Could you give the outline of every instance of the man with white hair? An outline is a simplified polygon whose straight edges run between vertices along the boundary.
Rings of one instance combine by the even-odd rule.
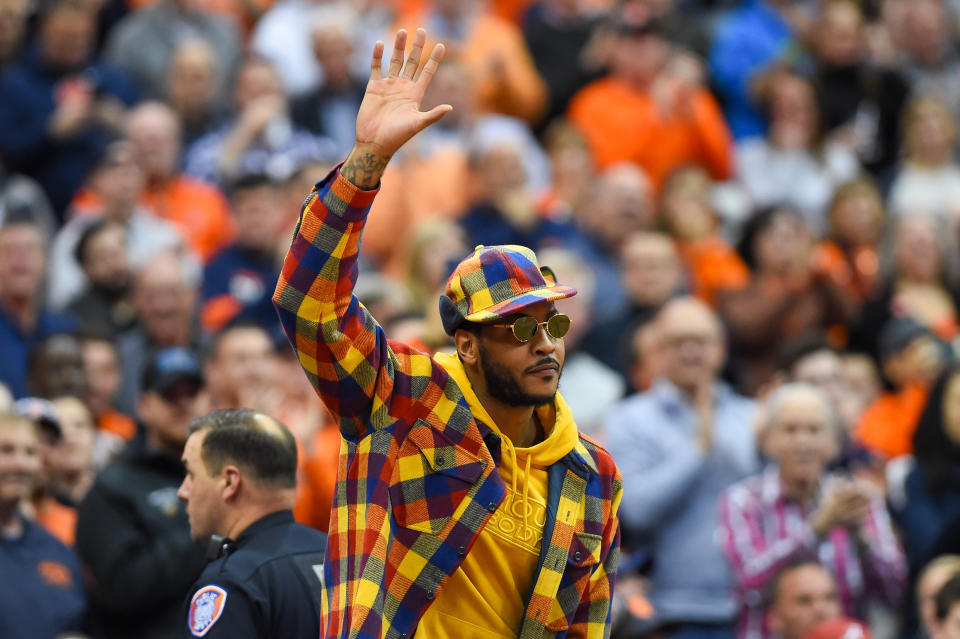
[[[736,590],[741,607],[738,635],[741,639],[761,639],[771,635],[764,619],[767,589],[779,570],[804,556],[818,559],[836,578],[845,615],[864,620],[871,597],[894,604],[902,593],[906,575],[906,564],[881,495],[872,490],[868,482],[827,472],[827,464],[838,452],[839,434],[830,402],[816,387],[805,383],[789,383],[773,391],[767,399],[762,416],[760,443],[773,464],[764,472],[729,487],[720,500],[720,529],[722,544],[736,577]]]

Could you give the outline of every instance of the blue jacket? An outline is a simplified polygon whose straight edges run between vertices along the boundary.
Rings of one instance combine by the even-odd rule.
[[[216,305],[226,302],[236,309],[233,318],[255,321],[272,333],[280,334],[280,325],[272,300],[273,290],[280,274],[279,266],[272,256],[265,256],[234,244],[225,248],[211,258],[204,271],[202,294],[205,313],[212,302]]]
[[[73,552],[36,523],[23,519],[24,533],[19,539],[11,539],[0,535],[0,574],[4,583],[0,590],[0,637],[7,639],[52,639],[62,633],[83,631],[87,605],[83,579],[76,556]]]
[[[709,71],[713,84],[720,95],[727,121],[736,140],[765,134],[766,122],[764,116],[754,104],[750,95],[750,82],[755,74],[785,56],[792,40],[790,27],[779,13],[762,0],[746,0],[742,5],[725,16],[718,25],[708,59]]]
[[[955,469],[947,489],[937,494],[931,493],[927,485],[927,474],[922,466],[918,465],[908,474],[905,484],[906,502],[903,508],[893,513],[902,533],[903,543],[911,573],[916,574],[934,555],[938,548],[943,542],[942,536],[960,516],[960,469]]]
[[[606,426],[609,447],[625,481],[621,518],[625,532],[648,543],[653,563],[651,577],[651,603],[665,622],[731,623],[738,609],[733,597],[734,576],[716,536],[719,523],[718,499],[728,486],[760,470],[753,429],[755,409],[753,400],[738,395],[720,382],[715,385],[710,450],[705,453],[696,442],[700,419],[687,398],[672,382],[660,377],[648,392],[636,394],[620,403],[608,415]]]
[[[137,97],[132,84],[121,71],[97,61],[83,69],[69,72],[51,69],[44,61],[39,47],[35,45],[28,49],[19,63],[8,70],[0,80],[0,149],[0,153],[8,169],[31,176],[42,185],[58,215],[62,215],[74,193],[83,183],[92,166],[98,159],[104,147],[114,134],[96,125],[88,125],[72,138],[59,141],[52,139],[47,133],[48,121],[56,108],[58,94],[65,82],[79,77],[85,79],[92,85],[97,96],[111,96],[128,105],[133,104]]]
[[[35,328],[29,333],[24,333],[20,327],[6,312],[0,305],[0,351],[3,355],[0,359],[0,381],[7,386],[16,399],[27,395],[27,370],[30,353],[37,345],[49,336],[59,333],[72,333],[76,327],[76,321],[72,316],[52,313],[42,310],[37,318]]]

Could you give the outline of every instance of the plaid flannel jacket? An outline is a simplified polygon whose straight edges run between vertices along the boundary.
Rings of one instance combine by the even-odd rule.
[[[450,574],[459,566],[481,530],[505,496],[505,485],[497,470],[500,453],[500,437],[473,417],[457,383],[425,353],[386,339],[382,329],[353,294],[357,273],[357,255],[363,223],[376,192],[358,190],[334,169],[307,198],[273,298],[285,330],[309,379],[339,423],[342,439],[324,572],[323,637],[406,639]],[[612,596],[620,539],[618,513],[622,493],[621,478],[609,453],[581,435],[575,449],[548,470],[549,503],[538,570],[518,637],[601,637],[609,635]]]

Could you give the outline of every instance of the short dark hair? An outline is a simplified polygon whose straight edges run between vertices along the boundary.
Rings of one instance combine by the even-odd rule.
[[[204,351],[204,361],[208,362],[215,359],[219,353],[221,345],[226,336],[235,331],[244,330],[254,330],[263,333],[271,343],[275,352],[278,351],[276,340],[274,335],[262,324],[251,319],[242,317],[235,317],[225,324],[220,330],[216,332]]]
[[[813,555],[804,553],[796,556],[778,570],[767,585],[765,593],[765,600],[768,605],[774,605],[779,597],[781,584],[785,580],[787,576],[795,571],[805,567],[814,566],[823,570],[827,570]]]
[[[74,258],[79,265],[83,266],[90,245],[94,238],[106,229],[120,226],[113,222],[102,218],[94,221],[83,230],[74,249]]]
[[[201,449],[201,456],[208,474],[215,475],[231,462],[259,482],[284,488],[295,488],[297,468],[297,446],[295,438],[283,424],[274,418],[250,409],[241,408],[215,411],[192,421],[189,427],[189,434],[205,432]]]
[[[464,320],[458,327],[457,325],[457,330],[462,329],[475,335],[479,337],[481,334],[484,324],[479,322],[470,321]]]
[[[91,13],[85,4],[79,0],[47,0],[38,4],[38,12],[39,16],[42,20],[62,10]]]
[[[942,622],[947,618],[953,606],[960,604],[960,575],[955,575],[944,584],[937,594],[935,598],[937,619]]]
[[[227,187],[227,191],[228,195],[231,200],[237,196],[239,192],[246,191],[262,187],[273,187],[277,185],[271,177],[264,173],[246,173],[240,175],[229,183]]]
[[[15,227],[26,226],[34,228],[42,235],[41,225],[36,216],[30,211],[26,209],[16,209],[7,213],[0,224],[0,231],[4,231]]]

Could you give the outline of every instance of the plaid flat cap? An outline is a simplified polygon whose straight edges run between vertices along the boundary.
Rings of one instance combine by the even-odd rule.
[[[451,336],[463,322],[487,322],[506,317],[534,304],[571,297],[578,292],[575,288],[559,285],[552,271],[547,267],[540,267],[534,252],[526,247],[515,245],[484,246],[479,244],[474,252],[459,263],[448,280],[445,295],[440,297],[440,313],[445,332]]]

